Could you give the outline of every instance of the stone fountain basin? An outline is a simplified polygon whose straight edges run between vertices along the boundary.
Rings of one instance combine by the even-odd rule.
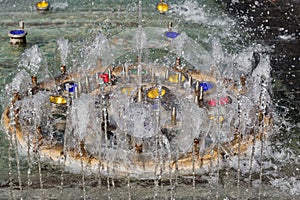
[[[75,173],[81,173],[82,169],[87,173],[99,173],[99,171],[104,175],[111,175],[112,173],[119,177],[128,176],[139,178],[151,178],[159,174],[167,176],[169,173],[177,171],[181,175],[187,175],[207,169],[211,165],[215,165],[222,162],[227,156],[236,156],[246,152],[253,146],[253,141],[257,141],[265,138],[269,129],[262,130],[257,134],[231,133],[235,137],[228,138],[228,140],[221,143],[222,149],[218,145],[212,144],[203,149],[201,145],[202,139],[187,146],[183,152],[179,152],[177,156],[163,154],[161,158],[150,152],[139,152],[133,148],[132,150],[117,148],[107,148],[106,151],[97,154],[90,152],[88,147],[93,139],[88,137],[82,144],[87,148],[66,148],[60,142],[52,143],[42,142],[45,138],[37,133],[32,133],[22,129],[18,121],[16,121],[14,126],[10,119],[10,108],[7,106],[2,116],[4,126],[10,137],[16,137],[19,144],[20,151],[27,155],[28,147],[27,136],[32,134],[32,142],[30,143],[31,155],[35,153],[32,151],[38,147],[42,159],[46,162],[51,162],[57,165],[64,165],[66,170]],[[58,78],[50,80],[46,80],[39,83],[40,90],[50,90],[58,83],[63,85],[74,80],[84,79],[81,73],[74,72],[65,76],[64,78]],[[217,80],[211,75],[194,70],[183,72],[184,76],[192,76],[194,80],[209,82],[215,84]],[[106,86],[104,90],[96,89],[90,92],[94,95],[99,95],[103,92],[118,90],[121,91],[125,84],[117,85]],[[179,87],[178,83],[167,83],[162,85],[172,91],[176,91],[176,96],[181,96],[185,94],[184,90]],[[85,73],[92,77],[96,73],[103,73],[110,67],[99,67]],[[183,122],[179,121],[176,125],[171,125],[167,123],[161,126],[162,129],[174,130],[181,126]],[[157,76],[164,77],[167,71],[166,67],[161,67],[151,73]],[[121,67],[115,67],[110,69],[115,76],[120,77]],[[264,116],[264,123],[271,126],[272,121],[270,117]],[[143,85],[148,88],[152,88],[157,85],[151,82]],[[62,121],[57,125],[61,129],[65,128],[65,121]],[[131,137],[133,141],[138,140],[142,139],[134,134]],[[137,88],[137,84],[131,83],[127,87]],[[150,140],[160,135],[149,135]],[[177,69],[168,68],[172,70],[174,73],[178,73]],[[132,92],[129,94],[135,96],[137,92]],[[27,96],[21,96],[20,101]],[[199,153],[199,148],[202,148],[201,153]],[[199,166],[196,171],[194,166]]]

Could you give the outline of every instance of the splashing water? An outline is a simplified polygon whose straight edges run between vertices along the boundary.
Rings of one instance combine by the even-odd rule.
[[[60,53],[60,55],[61,65],[62,65],[66,66],[67,58],[70,53],[70,51],[69,40],[62,38],[61,38],[57,40],[57,44],[58,46],[57,48]]]
[[[41,66],[42,58],[42,52],[39,50],[38,45],[35,45],[30,48],[25,50],[21,57],[22,57],[18,67],[26,69],[28,73],[29,73],[32,75],[37,75],[38,72]]]
[[[49,81],[42,79],[39,92],[30,96],[25,96],[31,87],[30,76],[38,73],[43,62],[41,52],[36,45],[28,49],[22,54],[19,66],[22,70],[6,88],[10,95],[17,91],[21,97],[14,106],[20,109],[18,114],[21,130],[27,131],[29,118],[42,128],[43,143],[62,151],[49,157],[56,167],[58,158],[65,157],[63,170],[84,174],[81,183],[84,190],[83,195],[86,199],[86,174],[98,174],[101,183],[102,175],[106,177],[109,198],[114,191],[110,188],[119,177],[128,177],[129,199],[135,193],[131,191],[132,178],[156,180],[156,189],[163,188],[164,180],[169,178],[170,185],[178,182],[172,179],[179,175],[188,180],[192,176],[194,188],[197,188],[197,179],[206,179],[211,183],[219,183],[233,169],[240,175],[233,175],[234,183],[244,181],[255,188],[259,187],[263,182],[258,176],[270,173],[277,178],[270,180],[271,184],[295,195],[300,182],[295,178],[279,178],[277,171],[275,164],[264,160],[270,158],[277,160],[284,156],[270,153],[268,138],[272,135],[267,122],[262,121],[260,117],[272,116],[274,120],[278,120],[272,104],[270,66],[268,47],[254,44],[249,47],[231,44],[239,40],[231,31],[233,21],[205,11],[207,7],[196,2],[186,1],[181,5],[173,5],[170,15],[180,17],[178,29],[182,30],[177,38],[170,41],[163,37],[167,29],[156,27],[142,27],[125,31],[109,37],[98,33],[90,39],[85,38],[85,43],[62,39],[57,40],[58,49],[61,53],[61,65],[67,65],[67,56],[71,57],[77,66],[72,66],[68,78],[59,75]],[[204,107],[199,107],[194,98],[194,92],[197,82],[189,83],[186,74],[173,71],[176,56],[181,58],[181,67],[199,71],[203,75],[198,81],[213,85],[213,89],[204,92]],[[189,24],[191,22],[204,27],[204,31],[209,32],[208,36],[197,35],[198,29],[194,32],[180,27],[181,22]],[[218,164],[209,158],[210,163],[204,166],[196,160],[202,156],[214,154],[214,149],[223,156],[218,157]],[[225,145],[234,140],[240,145],[249,136],[253,136],[253,142],[247,143],[248,150],[242,150],[241,146],[232,149]],[[134,57],[139,53],[142,80],[136,81],[136,69],[133,63]],[[67,104],[57,104],[48,101],[51,96],[59,96],[66,100]],[[192,155],[187,162],[194,165],[193,169],[185,169],[181,159],[188,155]],[[170,117],[172,107],[176,107],[176,125],[172,124]],[[267,133],[263,142],[257,137],[262,131]],[[169,77],[183,77],[183,84],[175,78],[175,82]],[[73,90],[65,86],[65,82],[75,85]],[[167,161],[177,167],[167,169]],[[69,46],[78,47],[80,56],[75,56],[79,53]],[[49,163],[46,153],[43,162]],[[171,188],[172,196],[176,196],[176,191]],[[98,77],[109,77],[110,82]],[[259,55],[259,63],[255,58],[254,54]],[[147,164],[154,167],[147,171]],[[208,196],[220,196],[211,192]],[[42,147],[39,153],[47,152]],[[220,187],[216,187],[217,192],[221,193]],[[154,97],[148,97],[151,90]],[[222,170],[228,173],[222,177]],[[72,160],[72,156],[80,160]],[[243,190],[240,184],[238,190]],[[36,140],[35,134],[31,139]],[[236,136],[243,134],[243,138]],[[238,194],[237,198],[244,198]],[[207,147],[210,152],[206,154]],[[97,62],[101,59],[101,65]],[[124,73],[120,74],[120,68]],[[90,196],[95,195],[91,191]],[[211,174],[206,178],[207,173]]]

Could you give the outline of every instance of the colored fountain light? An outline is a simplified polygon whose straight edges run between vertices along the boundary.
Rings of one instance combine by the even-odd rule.
[[[49,98],[50,102],[55,104],[64,105],[68,102],[67,101],[63,96],[59,96],[51,95]]]
[[[165,33],[165,36],[168,38],[173,39],[180,35],[181,34],[173,31],[169,31]]]
[[[160,3],[157,4],[157,9],[161,14],[166,13],[169,9],[169,5],[166,3],[162,1],[164,0],[161,0]]]
[[[165,34],[166,37],[171,39],[175,39],[176,37],[180,35],[181,34],[174,31],[172,31],[172,26],[173,26],[172,22],[169,22],[168,25],[168,30]]]
[[[36,9],[40,12],[49,11],[50,7],[50,3],[44,0],[43,1],[37,2],[35,6],[36,6]]]
[[[102,79],[104,83],[109,83],[110,79],[109,78],[109,74],[107,73],[102,73],[104,74],[99,74],[99,78],[101,78]]]
[[[20,29],[16,29],[9,31],[8,35],[10,39],[10,43],[13,45],[19,45],[26,44],[26,37],[27,33],[24,29],[24,23],[22,20],[20,23]]]
[[[221,97],[219,100],[219,104],[223,106],[223,105],[230,104],[232,101],[232,99],[228,96],[224,97]],[[208,101],[209,106],[213,106],[214,107],[218,105],[217,101],[218,102],[216,99],[212,99]]]
[[[138,73],[138,69],[131,69],[129,72],[129,74],[133,75],[137,75]],[[142,70],[142,74],[146,74],[148,72],[146,70]]]
[[[169,80],[171,83],[175,83],[184,82],[186,80],[184,76],[180,76],[180,74],[174,74],[170,76],[169,75]]]
[[[26,35],[26,31],[24,30],[16,29],[18,30],[11,30],[9,33],[10,36],[13,37],[22,37]]]
[[[204,144],[208,149],[201,147],[190,148],[195,141],[206,141],[207,135],[200,133],[204,130],[217,130],[220,123],[230,127],[230,120],[222,116],[226,113],[216,114],[215,106],[230,105],[232,101],[237,101],[238,92],[223,85],[217,90],[232,94],[220,99],[219,105],[216,101],[218,94],[215,90],[208,94],[204,93],[213,87],[215,78],[210,74],[187,69],[181,65],[181,59],[176,56],[175,67],[166,66],[152,67],[153,64],[139,63],[139,69],[149,73],[133,73],[124,79],[123,66],[100,66],[87,70],[83,73],[79,71],[68,73],[64,65],[59,76],[53,78],[42,80],[38,83],[34,77],[32,85],[37,91],[28,98],[28,91],[18,91],[18,98],[13,98],[12,106],[7,106],[2,117],[7,130],[17,129],[17,138],[21,147],[28,151],[27,140],[24,140],[24,135],[29,135],[34,143],[36,134],[30,134],[33,128],[29,128],[26,121],[28,113],[35,113],[40,120],[35,123],[35,127],[40,127],[40,155],[59,164],[61,152],[67,155],[65,165],[71,171],[77,173],[86,168],[89,172],[107,174],[107,168],[99,169],[99,163],[109,167],[117,177],[121,177],[129,175],[133,177],[148,178],[156,175],[156,166],[161,160],[171,159],[168,165],[159,170],[165,176],[177,168],[179,174],[191,174],[194,165],[201,166],[210,165],[217,162],[220,155],[224,154],[223,150],[213,148],[214,144]],[[245,151],[252,140],[253,135],[244,135],[241,142],[231,141],[232,132],[223,139],[219,141],[224,149],[229,149],[233,156],[239,151]],[[99,79],[104,83],[108,83],[110,76],[115,78],[115,84],[100,84]],[[270,116],[265,115],[266,128],[270,126]],[[193,157],[195,149],[199,154],[200,148],[202,157]],[[104,156],[108,152],[115,156],[112,160]],[[257,133],[257,139],[261,138],[266,132]],[[157,138],[161,138],[161,146],[156,146]],[[203,106],[203,101],[209,99],[208,106]],[[11,118],[11,111],[19,117]],[[131,65],[128,70],[135,69],[136,65]],[[72,95],[76,90],[81,95]],[[234,113],[236,108],[228,106]],[[80,153],[82,146],[85,154]],[[194,85],[199,86],[193,91]],[[241,132],[247,131],[241,128]],[[130,164],[131,168],[125,167]],[[165,75],[171,73],[170,77]],[[243,82],[243,87],[247,86]],[[11,123],[12,119],[16,123]]]
[[[61,57],[60,74],[53,77],[47,76],[38,82],[35,76],[31,83],[23,83],[27,78],[26,73],[16,75],[22,78],[13,79],[12,87],[7,86],[10,93],[19,95],[10,98],[2,116],[8,135],[16,134],[20,150],[27,155],[35,153],[37,148],[45,162],[50,161],[73,173],[82,173],[101,174],[101,176],[113,176],[117,178],[130,177],[141,179],[157,177],[167,177],[176,171],[176,175],[187,175],[199,173],[206,167],[219,167],[219,162],[223,155],[228,154],[233,157],[247,151],[248,147],[253,144],[253,138],[260,140],[267,135],[272,126],[272,117],[266,113],[262,116],[265,129],[257,129],[249,132],[248,127],[239,124],[242,120],[235,105],[246,100],[251,105],[249,110],[242,110],[248,115],[259,112],[258,106],[267,94],[255,95],[246,92],[253,91],[254,86],[241,82],[240,86],[248,90],[234,90],[223,82],[227,78],[211,72],[214,70],[220,72],[224,69],[213,69],[213,58],[194,40],[185,34],[170,42],[180,34],[173,31],[170,22],[168,32],[158,27],[141,27],[113,36],[111,40],[100,34],[96,36],[96,44],[82,47],[81,56],[72,55],[72,64],[80,63],[83,67],[71,66],[70,71],[66,69],[70,49],[68,40],[61,39],[57,42]],[[37,75],[42,58],[36,46],[25,52],[21,63],[26,70]],[[161,0],[156,9],[161,13],[166,13],[170,7]],[[260,121],[254,120],[253,126],[261,125]],[[138,58],[136,63],[131,63],[134,56]],[[141,35],[144,37],[127,37],[131,35]],[[20,87],[20,83],[29,87]],[[30,125],[28,121],[35,121]]]
[[[129,97],[134,89],[133,87],[122,87],[121,90],[122,93],[128,95]]]
[[[231,17],[227,18],[215,0],[209,0],[204,2],[189,0],[182,2],[157,1],[153,4],[140,0],[137,5],[124,2],[88,1],[50,2],[55,15],[43,14],[51,6],[46,0],[36,0],[30,6],[36,12],[28,12],[28,8],[13,7],[2,13],[3,17],[15,11],[20,15],[25,14],[28,24],[35,24],[30,30],[30,44],[24,48],[8,48],[3,55],[2,92],[2,153],[5,159],[0,163],[4,176],[0,177],[2,197],[6,199],[130,199],[223,199],[280,198],[282,194],[269,197],[276,189],[270,186],[273,181],[282,188],[298,194],[298,178],[289,170],[295,166],[291,162],[298,155],[286,148],[276,141],[275,148],[280,147],[278,152],[271,146],[273,142],[272,135],[277,133],[277,128],[290,128],[285,122],[281,122],[276,112],[277,100],[273,106],[272,70],[269,58],[270,47],[244,40],[245,34],[236,34],[237,23]],[[22,26],[6,32],[15,39],[27,34]],[[46,29],[47,39],[41,42],[40,31],[45,25],[50,28]],[[285,162],[289,165],[287,172],[292,179],[285,179]],[[169,23],[169,30],[163,25],[174,19],[174,28]],[[261,2],[260,9],[266,10]],[[273,120],[280,123],[273,126]],[[8,19],[3,23],[12,24]]]
[[[78,84],[72,81],[66,81],[68,82],[64,82],[63,85],[64,90],[65,90],[71,93],[75,92],[76,87],[78,87]]]
[[[147,94],[148,97],[152,99],[157,99],[155,98],[161,97],[165,95],[166,91],[165,89],[161,89],[161,90],[160,92],[158,88],[154,88],[150,90],[149,90]]]
[[[211,82],[199,82],[198,85],[203,87],[203,90],[204,92],[213,90],[215,87],[215,85]],[[197,84],[196,82],[193,86],[195,89],[197,87],[196,83]]]

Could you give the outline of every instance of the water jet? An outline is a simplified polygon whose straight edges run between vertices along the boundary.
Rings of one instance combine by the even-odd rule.
[[[178,173],[183,175],[191,173],[195,164],[204,167],[221,159],[224,151],[216,148],[215,144],[207,145],[207,149],[197,147],[205,141],[205,136],[199,132],[200,128],[205,131],[214,128],[218,128],[218,124],[213,125],[210,121],[218,121],[223,124],[231,122],[210,108],[222,106],[232,110],[228,104],[236,102],[239,95],[244,95],[224,85],[217,85],[217,78],[208,73],[182,66],[181,59],[177,57],[174,66],[154,66],[150,63],[139,63],[139,69],[134,64],[128,67],[130,79],[123,80],[124,66],[99,66],[81,73],[76,71],[67,73],[66,66],[61,65],[61,74],[49,80],[33,81],[32,86],[39,89],[29,98],[27,91],[19,91],[19,98],[13,102],[19,109],[18,118],[15,119],[17,138],[21,148],[29,149],[24,136],[29,134],[33,141],[37,141],[35,133],[31,136],[28,127],[24,123],[24,113],[33,112],[30,107],[24,108],[24,102],[40,99],[39,109],[41,121],[34,125],[40,127],[41,137],[39,137],[41,158],[59,163],[61,152],[66,156],[65,169],[76,173],[88,167],[90,173],[112,174],[106,169],[113,169],[113,173],[119,177],[128,176],[143,178],[151,178],[156,175],[156,164],[169,157],[171,163],[161,166],[160,173],[165,176],[178,168]],[[233,156],[240,152],[245,152],[252,143],[252,135],[247,133],[240,127],[243,137],[238,143],[234,133],[229,132],[219,145]],[[9,131],[13,129],[10,116],[12,111],[8,105],[2,116],[5,128]],[[265,126],[271,129],[270,116],[263,115]],[[268,132],[264,130],[256,134],[257,139],[267,137]],[[219,97],[217,90],[229,94],[225,97]],[[198,156],[193,156],[194,149],[199,149]],[[107,153],[115,156],[113,160],[106,157]],[[85,83],[85,88],[78,89],[81,82]],[[186,129],[196,130],[187,134]],[[165,144],[159,147],[154,147],[161,142]],[[195,93],[190,87],[195,86]],[[244,81],[240,87],[245,87]],[[76,90],[79,95],[73,95]],[[99,162],[104,167],[99,168]],[[165,74],[169,74],[167,80]],[[155,155],[159,153],[159,158]],[[126,157],[131,157],[130,161]],[[75,142],[72,138],[76,138]]]

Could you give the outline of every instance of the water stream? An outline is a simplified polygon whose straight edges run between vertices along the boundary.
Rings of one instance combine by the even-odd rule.
[[[1,113],[7,113],[7,119],[2,117],[0,176],[0,194],[5,199],[282,199],[299,197],[299,157],[292,147],[279,150],[271,143],[273,137],[280,133],[281,124],[285,121],[278,112],[273,101],[270,58],[271,47],[245,40],[246,34],[238,32],[237,23],[225,14],[221,6],[212,0],[194,1],[168,1],[170,9],[162,15],[155,9],[159,2],[141,1],[59,1],[50,1],[51,9],[46,13],[37,12],[32,1],[9,1],[1,0],[1,34],[6,36],[8,31],[17,28],[20,21],[25,22],[27,44],[23,46],[11,46],[8,36],[0,38],[1,101]],[[165,35],[169,31],[176,31],[176,38],[170,38]],[[167,25],[173,23],[172,29]],[[285,162],[291,163],[286,167]]]

